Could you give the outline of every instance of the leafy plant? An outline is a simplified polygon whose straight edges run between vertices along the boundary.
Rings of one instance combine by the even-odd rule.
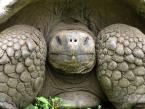
[[[30,105],[23,109],[60,109],[58,108],[62,105],[62,101],[61,98],[57,97],[52,97],[54,98],[46,99],[45,97],[39,96],[41,97],[36,97],[35,103]],[[97,105],[99,106],[95,109],[102,109],[101,105]],[[85,108],[88,109],[92,109],[90,108]],[[67,105],[69,105],[68,103]]]
[[[37,108],[40,109],[49,109],[49,103],[47,99],[43,97],[37,97],[36,100],[35,106],[39,107]]]
[[[62,102],[61,98],[57,97],[53,97],[55,98],[51,98],[49,101],[49,105],[50,109],[57,109],[61,106]]]
[[[25,108],[23,109],[38,109],[38,107],[31,104]]]
[[[36,97],[36,101],[33,106],[32,104],[28,106],[25,108],[23,109],[57,109],[61,104],[62,100],[58,97],[51,98],[48,100],[44,97]]]

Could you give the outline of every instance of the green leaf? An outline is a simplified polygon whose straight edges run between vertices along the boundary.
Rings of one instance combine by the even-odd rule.
[[[38,109],[38,107],[37,106],[33,106],[32,104],[30,105],[23,109]]]
[[[46,98],[41,96],[42,97],[36,97],[36,101],[43,104],[49,104],[47,99]]]
[[[48,109],[49,106],[46,104],[44,104],[40,106],[42,109]]]
[[[100,105],[98,105],[98,109],[102,109],[102,106]]]
[[[49,100],[44,97],[40,96],[41,97],[36,97],[36,99],[35,106],[32,105],[25,108],[26,109],[39,109],[37,108],[42,109],[58,109],[58,108],[62,102],[61,98],[57,97],[54,97],[52,98],[48,101]]]
[[[54,99],[53,97],[54,101],[58,101],[62,100],[58,97],[54,97]]]

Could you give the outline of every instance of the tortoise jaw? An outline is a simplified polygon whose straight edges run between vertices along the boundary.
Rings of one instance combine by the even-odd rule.
[[[55,68],[62,71],[67,74],[85,74],[91,71],[93,68],[95,64],[95,55],[94,53],[82,54],[73,55],[63,54],[62,53],[58,54],[49,53],[49,63]]]
[[[95,95],[89,92],[85,91],[75,91],[71,92],[68,92],[62,93],[58,95],[57,96],[61,98],[63,103],[62,102],[61,108],[81,108],[94,107],[100,104],[100,100],[99,97],[98,97]]]

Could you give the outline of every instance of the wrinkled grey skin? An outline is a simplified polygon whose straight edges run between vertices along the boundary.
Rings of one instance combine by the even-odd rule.
[[[5,19],[5,15],[0,17],[1,26],[0,27],[1,34],[0,35],[0,108],[7,109],[17,109],[22,108],[33,102],[36,96],[40,95],[45,97],[58,96],[62,98],[64,103],[61,107],[80,108],[93,107],[99,104],[112,103],[116,109],[127,109],[131,107],[137,109],[145,109],[145,70],[144,66],[145,40],[144,30],[145,26],[144,20],[139,16],[127,5],[123,1],[109,0],[65,0],[60,1],[58,0],[41,0],[37,2],[30,1],[25,2],[18,8],[14,6],[14,11],[9,10],[8,16],[9,20]]]

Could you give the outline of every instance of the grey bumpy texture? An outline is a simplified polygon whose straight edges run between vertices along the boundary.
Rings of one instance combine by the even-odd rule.
[[[145,70],[144,66],[145,40],[144,35],[138,30],[133,28],[136,27],[145,32],[145,22],[128,6],[122,0],[16,0],[16,3],[4,7],[9,10],[4,15],[0,16],[0,32],[3,31],[0,35],[0,108],[9,109],[21,109],[32,102],[37,95],[44,96],[47,98],[59,95],[66,100],[66,102],[70,101],[74,103],[74,107],[78,108],[80,106],[89,107],[97,105],[102,102],[109,101],[119,109],[126,109],[137,104],[142,103],[144,104],[143,108],[135,108],[138,109],[145,109]],[[46,51],[48,46],[48,54],[50,50],[51,32],[61,30],[81,30],[88,32],[94,35],[96,40],[96,57],[97,62],[94,63],[96,68],[92,67],[91,71],[86,73],[80,72],[85,75],[71,75],[63,74],[63,72],[50,65],[49,55],[46,56]],[[71,62],[71,56],[64,56],[64,58],[59,58],[63,61],[67,61]],[[88,60],[82,57],[90,56],[86,54],[83,56],[78,56],[81,62]],[[90,50],[89,46],[85,46],[81,51]],[[66,53],[70,53],[67,44],[65,46]],[[80,46],[79,41],[84,41],[79,39],[76,43]],[[54,56],[56,62],[60,61]],[[123,24],[127,24],[135,27],[131,27]],[[64,41],[64,39],[56,41],[59,42]],[[57,44],[52,47],[58,48]],[[63,51],[61,48],[59,56]],[[114,23],[120,23],[124,23],[119,25]],[[39,28],[40,32],[34,28]],[[71,64],[67,65],[72,68]],[[48,61],[44,61],[46,57]],[[131,0],[134,1],[141,1],[139,0]],[[35,3],[29,4],[32,1]],[[18,25],[20,24],[27,24],[25,25]],[[1,1],[8,1],[6,0],[0,0]],[[112,24],[116,25],[108,26]],[[44,69],[46,64],[46,70]],[[44,35],[45,41],[43,38]],[[46,40],[47,46],[45,43]],[[104,96],[107,95],[107,98]],[[130,0],[123,0],[128,1]],[[25,26],[30,25],[32,26]]]
[[[38,30],[33,27],[24,25],[19,25],[8,28],[2,32],[1,31],[0,38],[0,106],[5,105],[4,107],[7,109],[15,109],[15,103],[17,107],[21,107],[26,105],[31,102],[35,98],[42,86],[44,78],[45,70],[46,47],[45,41],[42,35]]]
[[[97,74],[99,81],[109,100],[115,105],[117,109],[125,109],[134,105],[134,104],[145,103],[145,63],[144,65],[145,59],[145,54],[144,56],[145,50],[145,35],[137,29],[133,27],[127,25],[121,24],[116,24],[108,27],[107,27],[99,33],[97,41],[97,47],[98,51],[97,52],[97,56],[99,67]]]

